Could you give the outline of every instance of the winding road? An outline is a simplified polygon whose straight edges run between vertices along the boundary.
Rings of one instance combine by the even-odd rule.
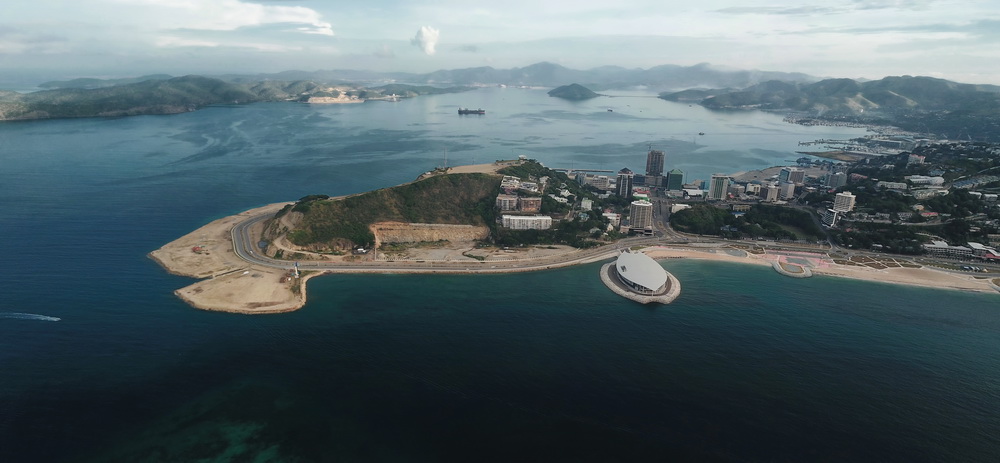
[[[515,271],[535,271],[567,266],[613,258],[621,251],[633,246],[678,245],[682,247],[699,248],[731,245],[733,241],[715,239],[708,237],[680,234],[664,223],[657,222],[659,236],[624,238],[610,245],[587,249],[581,249],[562,254],[532,259],[504,261],[383,261],[343,262],[301,261],[298,269],[305,271],[398,272],[455,273],[505,273]],[[258,240],[251,232],[252,227],[263,221],[274,217],[274,211],[250,217],[234,226],[231,231],[234,251],[239,258],[250,264],[265,267],[290,270],[296,266],[294,261],[274,259],[259,253],[256,246]],[[815,244],[768,242],[752,242],[771,252],[780,251],[823,253],[837,251],[851,255],[884,256],[889,254],[877,254]],[[920,260],[925,264],[945,264],[955,265],[956,261],[925,258]],[[965,273],[957,270],[946,270],[955,273]]]
[[[648,246],[662,243],[662,239],[657,237],[638,237],[619,240],[612,245],[578,250],[563,254],[527,260],[501,261],[463,261],[455,262],[433,261],[385,261],[341,262],[303,261],[299,263],[299,270],[327,271],[325,270],[383,272],[408,271],[454,273],[492,273],[518,271],[532,271],[596,261],[614,257],[618,252],[633,246]],[[241,259],[253,265],[281,269],[292,269],[296,265],[293,261],[274,259],[264,255],[256,250],[257,239],[250,233],[253,227],[263,221],[274,217],[274,213],[266,213],[250,217],[234,226],[231,231],[234,252]]]

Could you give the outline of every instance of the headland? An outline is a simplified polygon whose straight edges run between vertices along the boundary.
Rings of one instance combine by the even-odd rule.
[[[385,233],[433,237],[408,240],[416,243],[348,252],[304,249],[285,239],[264,240],[265,227],[282,226],[265,220],[296,203],[282,201],[213,221],[149,254],[170,273],[202,280],[174,292],[179,298],[199,309],[250,314],[280,313],[297,310],[306,304],[306,282],[315,276],[338,273],[505,273],[544,270],[611,259],[628,249],[639,250],[654,259],[684,258],[770,266],[785,275],[799,278],[814,275],[835,276],[870,281],[967,291],[997,293],[1000,289],[988,278],[883,258],[842,259],[832,252],[806,251],[772,244],[765,248],[758,245],[724,240],[685,242],[678,240],[676,232],[660,237],[623,238],[585,249],[562,245],[538,245],[511,247],[482,245],[474,226],[406,223],[379,223],[370,227],[377,239]],[[473,166],[462,166],[448,172],[495,174],[500,165],[492,163]],[[441,174],[427,173],[422,178]],[[258,247],[266,241],[268,247]]]

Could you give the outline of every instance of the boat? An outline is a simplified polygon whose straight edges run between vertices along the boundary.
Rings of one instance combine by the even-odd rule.
[[[473,114],[483,115],[485,114],[485,110],[481,109],[477,109],[459,108],[458,110],[458,114],[460,115]]]
[[[699,132],[698,135],[705,135],[705,132]]]

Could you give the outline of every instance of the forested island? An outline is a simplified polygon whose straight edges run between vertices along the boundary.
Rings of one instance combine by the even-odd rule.
[[[584,100],[594,98],[600,96],[600,95],[581,85],[575,83],[573,84],[558,87],[546,93],[550,96],[570,100]]]

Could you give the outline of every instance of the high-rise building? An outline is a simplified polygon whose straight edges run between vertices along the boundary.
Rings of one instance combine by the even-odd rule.
[[[631,198],[632,194],[634,173],[629,168],[622,168],[617,175],[617,182],[616,191],[619,197]]]
[[[651,229],[653,224],[652,215],[652,203],[645,200],[638,200],[632,202],[630,206],[630,214],[629,218],[630,224],[630,228],[634,230],[640,230]]]
[[[646,176],[662,176],[664,165],[664,152],[659,150],[650,150],[647,155],[646,172]]]
[[[839,212],[849,212],[853,210],[855,205],[856,197],[852,193],[848,192],[841,192],[836,195],[834,202],[833,210]]]
[[[723,174],[712,174],[709,184],[707,199],[712,200],[722,200],[726,198],[730,181],[730,176]]]
[[[840,212],[833,209],[828,208],[825,212],[822,217],[822,221],[825,225],[830,226],[835,226],[839,218]]]
[[[779,173],[778,182],[790,182],[800,184],[804,182],[805,172],[797,168],[793,167],[783,167]]]
[[[847,181],[847,175],[842,172],[830,173],[826,178],[826,185],[828,188],[835,189],[840,187],[846,185]]]
[[[790,181],[784,181],[779,183],[780,197],[783,200],[792,199],[794,196],[796,184]]]
[[[667,173],[665,187],[668,190],[683,190],[683,181],[684,173],[678,169],[675,168]]]
[[[776,184],[771,184],[766,186],[762,192],[762,196],[764,201],[771,202],[776,202],[779,198],[780,189]]]

